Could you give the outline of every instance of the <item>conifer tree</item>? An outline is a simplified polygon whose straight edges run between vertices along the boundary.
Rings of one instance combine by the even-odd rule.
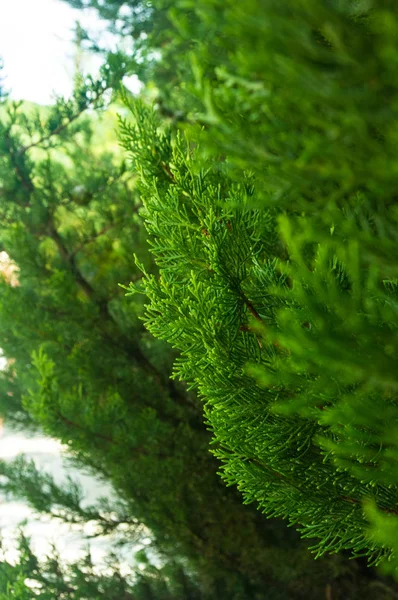
[[[228,48],[217,39],[218,16],[214,22],[196,18],[194,3],[184,3],[173,0],[102,0],[62,0],[76,9],[94,9],[116,41],[117,55],[123,56],[127,74],[135,76],[146,85],[150,95],[155,95],[158,110],[164,117],[179,121],[186,119],[188,111],[199,106],[193,93],[186,94],[188,83],[194,81],[190,60],[191,52],[198,48],[198,41],[203,45],[201,49],[203,65],[207,65],[207,73],[220,64],[227,55]],[[93,39],[84,31],[84,44],[92,52],[100,54],[108,60],[113,57],[113,53],[105,46],[99,34]],[[185,93],[180,93],[181,83]]]
[[[168,18],[174,49],[194,50],[172,57],[180,66],[167,100],[175,103],[171,115],[183,108],[187,135],[176,139],[142,104],[133,108],[136,127],[122,123],[124,143],[133,156],[159,275],[145,252],[139,251],[145,284],[130,287],[149,296],[146,321],[151,333],[172,343],[181,353],[175,363],[175,375],[187,381],[204,398],[207,423],[214,433],[214,452],[223,462],[223,478],[241,489],[247,502],[257,502],[268,515],[283,516],[300,525],[305,536],[317,538],[317,553],[347,549],[378,562],[384,555],[394,565],[396,486],[394,419],[395,415],[395,340],[396,236],[394,135],[395,100],[395,11],[387,0],[370,5],[304,1],[295,4],[252,0],[243,6],[228,2],[176,2]],[[48,345],[33,358],[42,380],[36,389],[26,368],[23,376],[32,388],[23,404],[48,431],[64,440],[86,463],[98,468],[134,499],[134,514],[152,516],[145,522],[192,556],[203,551],[202,574],[212,561],[217,564],[209,579],[229,563],[241,570],[224,593],[247,598],[259,592],[259,564],[267,559],[257,543],[243,549],[235,528],[228,541],[224,533],[199,544],[193,544],[191,516],[197,517],[195,537],[206,522],[193,500],[201,489],[208,489],[220,523],[241,515],[220,505],[226,500],[219,488],[196,477],[197,472],[212,473],[202,452],[209,439],[204,432],[200,451],[191,462],[186,461],[201,413],[194,396],[192,409],[181,408],[178,417],[185,426],[176,430],[182,461],[165,470],[159,447],[169,444],[171,429],[162,428],[156,451],[131,480],[131,471],[119,469],[124,456],[102,433],[114,422],[146,437],[158,427],[159,410],[171,399],[170,412],[174,417],[176,408],[165,368],[161,370],[166,391],[152,413],[136,423],[136,416],[127,419],[124,396],[109,385],[104,399],[97,389],[105,380],[93,378],[94,365],[104,373],[114,372],[108,361],[99,362],[99,339],[90,355],[90,374],[80,351],[68,378],[61,371],[69,356]],[[183,516],[170,492],[160,510],[142,490],[149,465],[160,492],[171,472],[176,473],[172,486],[189,475],[193,477],[191,504]],[[134,454],[138,441],[117,431],[124,449]],[[20,164],[14,161],[15,192],[25,186]],[[284,570],[282,594],[309,594],[285,588],[289,575]],[[105,339],[116,338],[123,329],[112,326]],[[370,534],[366,517],[381,527]],[[67,407],[71,414],[60,420],[59,407]],[[164,517],[172,505],[174,514],[165,527]],[[262,530],[261,521],[250,516],[251,524]],[[8,385],[17,380],[10,367]],[[214,547],[225,555],[215,560]],[[78,365],[79,384],[72,379]],[[319,597],[318,585],[310,591]],[[225,554],[225,544],[235,552]],[[389,102],[380,105],[383,93]],[[86,329],[95,330],[91,319]]]
[[[97,600],[104,598],[111,600],[184,600],[189,597],[195,600],[210,600],[215,597],[202,594],[195,578],[182,565],[171,561],[158,568],[150,564],[144,552],[137,553],[137,561],[140,568],[128,575],[122,575],[117,554],[109,554],[106,568],[101,568],[93,563],[90,551],[72,562],[67,563],[63,561],[55,545],[45,559],[39,559],[34,552],[29,538],[21,531],[18,540],[18,558],[11,561],[7,559],[7,548],[3,547],[0,565],[0,600],[31,600],[35,598],[42,600]]]
[[[42,600],[98,600],[102,598],[112,600],[215,600],[229,597],[225,589],[220,587],[215,591],[209,593],[201,588],[197,579],[186,565],[175,560],[170,560],[161,566],[156,567],[150,563],[144,551],[136,553],[137,567],[127,575],[122,574],[117,554],[110,554],[107,561],[107,568],[100,571],[98,566],[94,565],[89,551],[78,559],[68,563],[64,562],[55,546],[45,559],[39,559],[33,551],[29,538],[21,531],[18,542],[18,558],[11,561],[7,559],[7,549],[2,548],[2,559],[0,563],[0,600],[31,600],[35,598]],[[376,598],[380,600],[389,600],[394,597],[392,591],[385,585],[380,582],[377,586],[372,586],[373,596],[364,587],[364,598]],[[275,598],[271,590],[267,590],[266,598]],[[350,594],[341,597],[348,598],[358,598]],[[307,597],[295,594],[294,598]],[[330,597],[330,592],[326,590],[326,595]]]
[[[238,486],[247,502],[256,502],[268,516],[282,516],[297,524],[317,555],[346,549],[377,564],[385,559],[396,570],[398,509],[396,424],[397,416],[397,236],[396,173],[397,87],[395,75],[398,23],[395,6],[387,0],[372,2],[261,2],[253,0],[243,6],[232,2],[183,2],[174,9],[175,22],[190,25],[183,17],[188,6],[195,12],[196,19],[214,28],[221,46],[228,48],[227,58],[214,69],[206,60],[209,46],[199,40],[192,61],[197,81],[190,89],[202,103],[203,131],[194,126],[172,142],[161,130],[154,114],[141,105],[132,108],[137,125],[122,122],[123,140],[141,177],[140,186],[153,253],[160,270],[159,276],[148,274],[142,286],[131,284],[131,293],[142,292],[149,297],[145,324],[154,335],[169,342],[182,353],[175,361],[174,376],[197,388],[205,403],[206,418],[214,434],[214,453],[222,460],[224,481]]]
[[[115,69],[105,68],[101,82],[80,82],[72,101],[59,101],[55,107],[40,110],[13,103],[4,104],[1,115],[1,250],[7,253],[7,269],[1,280],[0,319],[0,345],[9,361],[7,369],[0,373],[2,416],[15,427],[39,429],[64,442],[77,463],[113,485],[122,506],[102,507],[95,512],[81,509],[73,490],[58,490],[55,484],[21,460],[1,468],[9,490],[30,501],[35,509],[74,522],[96,521],[99,533],[117,532],[121,522],[129,527],[126,537],[134,538],[142,523],[152,531],[158,549],[168,555],[182,556],[196,574],[202,592],[230,598],[297,597],[317,594],[329,584],[335,589],[360,589],[355,564],[349,571],[354,579],[340,576],[339,562],[321,562],[314,576],[311,558],[293,531],[286,530],[281,522],[268,523],[254,508],[242,506],[240,497],[233,489],[227,490],[216,474],[217,463],[207,450],[210,437],[203,423],[201,406],[194,393],[168,379],[174,355],[162,344],[151,337],[141,324],[143,298],[129,304],[117,284],[141,277],[132,257],[136,249],[148,272],[156,272],[155,263],[143,245],[146,234],[137,213],[141,210],[132,174],[125,167],[111,140],[105,143],[108,128],[105,114],[100,118]],[[95,107],[95,113],[88,113],[88,107]],[[95,129],[103,127],[101,136]]]

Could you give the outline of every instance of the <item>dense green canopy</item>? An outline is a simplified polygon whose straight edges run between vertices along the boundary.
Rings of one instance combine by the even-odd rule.
[[[142,277],[134,262],[134,252],[138,252],[147,272],[158,273],[145,244],[146,233],[139,212],[143,209],[135,184],[137,175],[126,169],[120,150],[115,150],[113,108],[105,112],[102,90],[107,89],[107,69],[102,82],[78,88],[74,99],[49,109],[4,103],[1,116],[1,248],[6,254],[1,284],[0,319],[1,346],[10,363],[0,375],[1,413],[10,425],[42,430],[65,443],[77,463],[112,484],[120,501],[117,505],[84,508],[75,487],[60,490],[53,481],[22,460],[0,466],[2,490],[29,502],[35,510],[78,524],[93,520],[99,535],[125,530],[126,543],[140,538],[143,524],[152,531],[154,549],[165,556],[188,562],[205,597],[246,598],[307,594],[312,586],[314,599],[330,579],[331,562],[323,561],[314,570],[312,558],[294,532],[278,521],[269,523],[252,507],[245,507],[235,489],[227,489],[217,474],[218,463],[209,452],[210,435],[203,422],[201,405],[194,393],[169,379],[175,353],[153,338],[141,324],[144,298],[128,301],[118,284]],[[347,577],[340,584],[340,558],[333,562],[337,572],[331,579],[340,590],[363,585]],[[355,566],[348,571],[355,577]]]
[[[119,521],[129,522],[132,537],[142,523],[152,530],[158,551],[187,565],[204,598],[242,598],[394,597],[394,589],[357,570],[362,561],[346,564],[344,551],[375,564],[384,562],[395,575],[398,567],[397,324],[398,257],[397,162],[396,154],[398,89],[396,76],[398,19],[393,1],[248,0],[241,4],[227,0],[128,2],[68,0],[74,7],[95,7],[123,40],[124,51],[109,55],[100,81],[79,83],[74,98],[38,114],[4,102],[0,121],[1,247],[8,255],[0,303],[0,344],[10,361],[0,380],[1,412],[18,427],[40,427],[65,442],[76,459],[113,484],[122,501]],[[64,516],[85,520],[89,515],[67,495],[22,461],[2,468],[4,489],[26,498],[41,512],[63,507]],[[95,139],[99,114],[104,112],[104,91],[118,88],[125,73],[135,71],[146,84],[140,100],[123,95],[130,114],[120,107],[119,133],[131,162],[127,165],[112,140]],[[108,513],[93,508],[90,514],[107,533],[113,528]],[[303,548],[309,546],[320,556],[331,551],[339,555],[314,561]],[[284,521],[265,517],[281,517],[300,528],[302,543]],[[119,284],[126,286],[134,297],[126,299]]]

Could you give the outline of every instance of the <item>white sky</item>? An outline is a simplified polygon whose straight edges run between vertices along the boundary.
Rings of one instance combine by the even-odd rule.
[[[105,32],[105,23],[97,18],[95,11],[83,10],[75,10],[60,0],[0,0],[0,56],[4,61],[5,88],[10,91],[13,98],[28,100],[43,104],[50,104],[54,90],[59,95],[70,96],[74,70],[74,60],[73,31],[76,21],[79,20],[83,28],[91,32],[101,32],[101,41],[107,40],[112,45],[112,37]],[[85,57],[85,66],[89,72],[96,72],[101,63],[100,57]]]
[[[90,546],[93,562],[101,571],[110,549],[110,539],[106,537],[100,537],[92,539],[88,542],[76,528],[53,519],[44,518],[36,514],[23,501],[6,500],[0,492],[0,533],[7,551],[7,559],[13,562],[17,556],[15,539],[19,525],[26,518],[27,524],[24,528],[25,533],[31,537],[33,549],[40,558],[44,557],[51,549],[51,544],[55,543],[64,561],[72,561],[78,559],[85,547]],[[36,436],[28,438],[21,433],[15,433],[4,427],[0,436],[0,459],[5,460],[11,459],[22,453],[34,460],[37,466],[52,475],[57,483],[62,485],[68,473],[80,483],[85,493],[85,504],[94,504],[99,497],[104,496],[111,498],[115,495],[111,487],[82,472],[72,468],[65,461],[62,454],[62,446],[58,441],[41,436]],[[131,571],[133,548],[130,544],[120,551],[120,564],[122,572],[126,574]],[[136,545],[133,550],[138,550],[142,545]]]

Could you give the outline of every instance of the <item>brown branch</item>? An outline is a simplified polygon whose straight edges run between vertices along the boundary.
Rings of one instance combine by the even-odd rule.
[[[20,148],[18,152],[18,156],[20,156],[27,152],[30,148],[36,147],[49,140],[54,136],[58,135],[66,129],[75,121],[99,99],[108,88],[106,88],[101,90],[101,93],[96,95],[93,99],[80,109],[73,115],[69,117],[66,123],[62,123],[52,131],[50,133],[43,136],[38,140]]]
[[[263,320],[251,301],[246,297],[244,293],[242,293],[242,298],[248,309],[252,315],[258,322],[263,323]],[[290,355],[290,351],[286,348],[282,347],[277,340],[273,340],[272,344],[276,350],[278,350],[286,355]],[[240,331],[252,331],[249,325],[245,324],[240,326]],[[260,341],[256,335],[256,338],[260,348],[263,347]],[[254,330],[253,333],[257,333]]]
[[[87,433],[86,429],[80,425],[69,419],[60,413],[56,411],[56,416],[64,423],[70,427],[77,429],[86,433]],[[92,436],[99,438],[113,445],[120,445],[110,437],[91,431],[87,432],[89,433],[91,437]]]
[[[166,163],[162,162],[161,165],[161,166],[163,170],[170,178],[174,183],[175,179],[175,178],[169,167]]]
[[[95,438],[98,438],[114,446],[121,447],[121,444],[115,440],[111,437],[102,434],[91,430],[87,430],[86,428],[71,420],[66,417],[60,413],[56,411],[56,416],[64,423],[70,428],[77,429]],[[127,453],[130,457],[135,458],[140,458],[144,456],[149,456],[152,454],[142,446],[144,445],[141,445],[135,448],[127,448]],[[162,452],[158,452],[156,455],[157,458],[170,458],[170,454]]]
[[[241,295],[244,302],[250,312],[253,316],[258,322],[262,323],[262,319],[252,303],[246,296],[242,291]],[[243,331],[251,331],[250,325],[244,324],[240,326],[240,330]],[[261,350],[263,348],[262,344],[255,332],[254,333],[258,344]]]
[[[332,587],[330,583],[327,583],[325,590],[325,600],[333,600],[333,598]]]
[[[94,300],[96,294],[94,289],[91,285],[81,274],[77,267],[74,256],[67,249],[59,233],[56,229],[53,220],[50,218],[48,225],[48,232],[49,236],[55,243],[64,262],[68,267],[70,272],[73,276],[78,286],[85,294],[89,299]],[[102,313],[103,307],[101,302],[100,311]]]
[[[244,293],[245,292],[241,291],[241,296],[245,304],[254,318],[259,322],[262,323],[262,319],[261,317],[255,308],[253,304],[247,297]]]
[[[250,312],[257,321],[262,323],[262,321],[261,317],[257,311],[254,307],[250,300],[246,299],[246,304]]]
[[[80,117],[83,112],[88,108],[84,106],[84,108],[70,118],[69,118],[67,122],[61,124],[47,135],[43,136],[38,140],[20,148],[18,152],[19,156],[24,154],[31,148],[39,146],[43,143],[49,140],[54,136],[58,135],[68,127],[72,123]]]
[[[154,376],[159,383],[161,383],[160,375],[157,371],[144,355],[138,345],[126,339],[123,338],[121,333],[117,342],[103,326],[107,324],[117,325],[110,313],[106,300],[98,298],[95,290],[92,286],[82,275],[77,267],[75,258],[67,249],[59,233],[56,229],[52,220],[49,221],[48,228],[49,236],[55,243],[63,260],[78,286],[92,303],[98,307],[101,319],[100,324],[101,331],[112,345],[121,349],[134,359],[145,372]]]

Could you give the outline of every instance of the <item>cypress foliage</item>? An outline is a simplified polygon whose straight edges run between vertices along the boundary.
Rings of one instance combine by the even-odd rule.
[[[148,298],[146,325],[153,334],[181,350],[174,367],[174,377],[187,381],[204,400],[206,418],[214,436],[214,453],[222,462],[222,476],[227,483],[237,485],[247,502],[256,502],[267,515],[285,517],[310,539],[316,555],[348,549],[355,556],[366,556],[373,565],[387,559],[393,571],[397,564],[398,489],[397,484],[397,228],[396,177],[397,95],[396,70],[398,19],[392,2],[261,2],[256,0],[240,5],[230,2],[181,3],[181,22],[188,4],[202,23],[212,24],[221,44],[229,49],[227,59],[215,69],[206,59],[209,46],[198,43],[192,58],[196,79],[189,88],[203,104],[200,119],[207,124],[203,132],[193,125],[172,142],[152,112],[141,105],[131,106],[137,126],[122,122],[123,141],[141,178],[140,188],[146,211],[146,224],[160,276],[147,274],[143,286],[131,285],[131,293],[143,292]],[[174,15],[178,24],[178,2]]]
[[[344,591],[362,589],[357,564],[345,570],[343,558],[319,563],[314,573],[312,559],[294,533],[277,521],[270,524],[252,507],[243,507],[235,489],[227,490],[216,474],[217,463],[208,451],[210,436],[202,422],[202,408],[195,395],[168,378],[174,356],[165,345],[150,337],[138,318],[143,312],[143,298],[129,304],[116,283],[142,277],[133,260],[133,249],[139,252],[147,272],[157,272],[154,262],[144,246],[145,232],[137,213],[141,210],[133,175],[127,171],[111,140],[105,143],[108,130],[105,122],[102,135],[95,133],[104,104],[103,91],[109,88],[110,69],[105,69],[103,81],[79,87],[73,99],[46,110],[10,103],[4,105],[0,120],[1,250],[7,252],[6,270],[2,269],[0,305],[0,345],[9,361],[8,368],[0,373],[0,412],[9,424],[22,428],[37,428],[64,442],[77,463],[113,485],[121,504],[83,509],[76,488],[61,489],[21,459],[10,465],[1,463],[2,489],[29,501],[36,510],[79,524],[95,520],[99,534],[112,533],[127,525],[126,539],[136,539],[144,525],[152,531],[155,547],[166,556],[182,557],[196,576],[202,594],[209,597],[234,598],[275,598],[320,596],[327,584]],[[163,158],[159,165],[165,178],[171,177]],[[85,117],[86,109],[94,105],[97,113]]]
[[[205,414],[226,483],[240,488],[247,503],[256,502],[268,516],[283,516],[299,526],[304,537],[313,538],[316,555],[346,549],[375,563],[387,558],[392,569],[397,567],[396,362],[397,218],[396,201],[396,10],[391,1],[355,2],[250,0],[242,6],[230,1],[176,2],[166,17],[169,43],[152,75],[166,81],[171,71],[176,75],[163,95],[187,133],[176,137],[141,103],[132,107],[136,125],[121,121],[123,143],[133,157],[158,274],[146,252],[139,250],[143,284],[131,284],[130,293],[144,292],[149,299],[145,321],[150,331],[179,350],[173,376],[187,381],[205,401]],[[211,458],[204,459],[208,436],[200,427],[200,408],[191,394],[192,408],[178,402],[181,388],[167,381],[167,362],[154,373],[155,354],[142,363],[136,338],[141,302],[136,296],[132,324],[121,301],[108,320],[109,302],[102,286],[126,279],[114,270],[112,280],[96,278],[88,255],[74,272],[63,254],[53,259],[59,279],[33,276],[32,256],[43,256],[33,237],[53,247],[54,236],[37,229],[37,223],[55,215],[40,198],[56,198],[48,173],[40,179],[40,169],[20,149],[13,122],[13,137],[7,123],[2,177],[7,183],[7,244],[26,278],[22,286],[6,287],[3,336],[18,364],[29,364],[31,351],[42,343],[36,332],[24,346],[20,332],[29,330],[26,308],[37,295],[37,283],[54,290],[76,308],[75,318],[47,328],[57,334],[33,359],[42,379],[37,389],[29,370],[8,371],[5,392],[13,385],[13,414],[26,423],[19,398],[30,387],[23,404],[48,431],[64,440],[87,463],[112,479],[118,489],[133,499],[132,512],[158,532],[164,542],[195,559],[204,585],[219,596],[242,598],[276,594],[310,597],[284,566],[284,551],[278,561],[283,584],[273,587],[275,546],[264,549],[265,523],[252,515],[244,521],[235,503],[214,483]],[[72,257],[81,242],[72,222],[55,224]],[[80,185],[94,163],[77,155],[84,167],[72,184]],[[75,326],[72,349],[59,349],[72,322]],[[79,273],[96,286],[91,297],[78,283]],[[135,458],[134,469],[120,468],[127,452]],[[149,56],[160,40],[154,29],[148,43]],[[157,401],[148,412],[148,389],[156,390]],[[80,350],[74,339],[89,340],[89,353]],[[130,259],[133,243],[128,238],[123,246]],[[133,407],[128,399],[132,384],[137,393]],[[171,445],[172,463],[160,460]],[[24,208],[14,215],[13,198]],[[57,166],[57,183],[66,173]],[[137,369],[133,378],[128,368],[132,361]],[[36,323],[43,310],[31,314]],[[36,191],[26,188],[29,177]],[[210,492],[201,506],[203,490]],[[243,543],[249,529],[251,543]],[[122,333],[129,321],[129,336]]]

